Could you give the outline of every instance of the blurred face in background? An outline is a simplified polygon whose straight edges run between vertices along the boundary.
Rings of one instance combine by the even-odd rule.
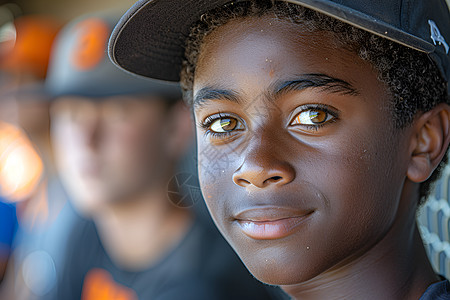
[[[144,195],[156,187],[166,185],[173,159],[173,154],[168,137],[171,132],[170,125],[170,107],[161,100],[144,97],[115,97],[98,100],[90,100],[85,98],[65,97],[57,100],[51,107],[52,133],[52,139],[59,173],[76,205],[81,211],[89,213],[94,212],[111,202],[124,201]]]

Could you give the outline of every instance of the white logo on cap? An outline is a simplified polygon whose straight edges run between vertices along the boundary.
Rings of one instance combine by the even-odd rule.
[[[443,36],[441,34],[435,22],[431,20],[428,20],[429,26],[430,24],[431,38],[435,44],[433,45],[437,45],[438,42],[440,44],[438,45],[443,45],[447,55],[449,51],[449,47]]]

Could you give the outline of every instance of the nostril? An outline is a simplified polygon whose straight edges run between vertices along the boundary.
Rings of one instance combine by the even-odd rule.
[[[245,187],[251,184],[249,181],[241,178],[238,179],[237,180],[236,178],[235,183],[240,186]]]
[[[269,178],[264,181],[263,184],[270,183],[275,183],[281,181],[283,178],[280,176],[273,176]]]

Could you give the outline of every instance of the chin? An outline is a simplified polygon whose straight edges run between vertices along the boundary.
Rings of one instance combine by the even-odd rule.
[[[242,250],[233,247],[247,268],[254,277],[265,284],[274,285],[291,285],[305,282],[319,275],[325,269],[323,265],[315,264],[313,259],[309,253],[304,253],[296,247],[291,249],[282,245],[261,248],[257,250],[254,248],[245,248]]]
[[[91,197],[96,195],[92,194],[88,196],[90,197],[86,197],[86,195],[77,195],[79,196],[72,195],[71,199],[72,203],[79,213],[80,212],[83,216],[87,217],[91,217],[94,216],[103,210],[107,202],[100,197]]]

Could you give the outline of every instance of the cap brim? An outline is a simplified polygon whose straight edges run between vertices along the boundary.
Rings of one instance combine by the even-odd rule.
[[[113,31],[109,43],[109,55],[114,64],[127,71],[143,76],[168,81],[179,81],[182,61],[184,54],[185,41],[188,36],[192,24],[199,20],[202,14],[210,10],[230,2],[229,0],[141,0],[136,3],[121,19]],[[430,53],[434,51],[435,46],[425,40],[397,28],[372,16],[331,1],[321,0],[287,0],[290,2],[310,8],[375,34],[420,51]]]

